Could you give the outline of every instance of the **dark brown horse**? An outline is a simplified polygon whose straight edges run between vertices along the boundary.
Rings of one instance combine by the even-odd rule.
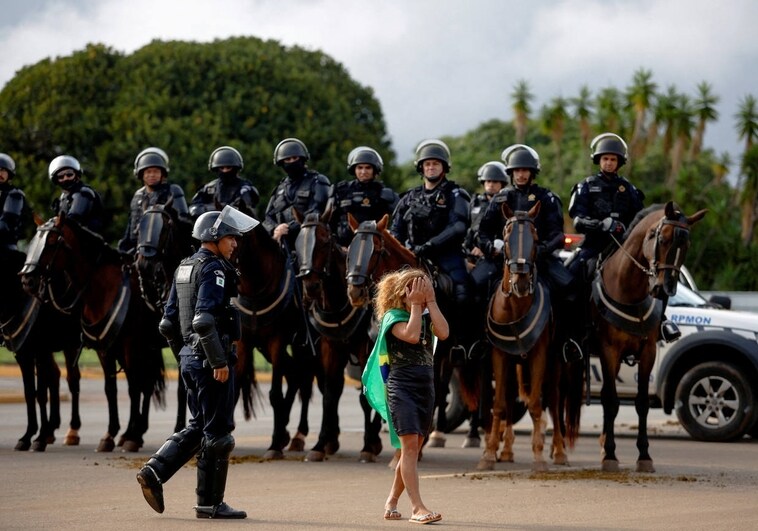
[[[174,273],[181,260],[193,253],[189,224],[182,222],[173,206],[173,195],[165,204],[149,206],[143,213],[138,227],[137,252],[134,263],[138,275],[140,291],[145,304],[153,311],[157,318],[161,317],[172,285]],[[177,390],[177,414],[174,431],[178,432],[186,426],[187,398],[183,380],[179,376]],[[153,333],[156,344],[164,345],[164,340],[157,331],[157,322],[155,327],[149,332]]]
[[[126,374],[130,402],[130,416],[128,425],[118,444],[126,451],[138,451],[143,445],[143,434],[147,431],[150,399],[154,397],[159,403],[163,403],[164,369],[161,349],[151,341],[150,329],[155,326],[155,317],[136,293],[139,288],[136,274],[122,268],[120,256],[99,235],[62,215],[39,226],[22,271],[24,288],[63,313],[78,315],[85,344],[97,351],[105,375],[105,390],[109,412],[109,426],[98,447],[98,451],[112,451],[115,446],[114,438],[120,429],[117,396],[117,363]]]
[[[506,222],[503,235],[505,260],[502,279],[490,300],[487,315],[487,335],[492,344],[492,368],[495,380],[491,428],[487,438],[487,446],[477,468],[481,470],[492,470],[496,461],[513,462],[513,419],[517,396],[525,402],[533,423],[532,433],[533,469],[539,471],[548,469],[544,456],[544,429],[547,423],[543,415],[546,408],[554,421],[551,454],[555,464],[568,464],[565,448],[564,431],[561,426],[561,415],[559,385],[559,361],[552,353],[550,343],[554,332],[549,292],[545,285],[538,281],[535,261],[538,236],[533,220],[539,214],[540,204],[538,201],[529,212],[513,212],[506,203],[502,203],[502,212]],[[571,446],[577,436],[579,419],[574,417],[565,428]],[[503,451],[497,455],[502,433]],[[501,433],[502,422],[506,425]]]
[[[240,311],[242,323],[241,339],[237,343],[238,362],[236,370],[246,418],[253,414],[253,401],[257,387],[253,362],[253,348],[258,349],[272,366],[272,379],[269,397],[274,415],[272,441],[265,455],[266,459],[281,459],[288,442],[290,451],[303,451],[308,430],[307,412],[311,395],[315,358],[314,351],[308,343],[304,316],[299,298],[297,282],[291,259],[276,240],[260,225],[242,236],[238,250],[239,267],[241,274],[239,281],[239,295],[235,303]],[[302,404],[297,434],[291,438],[287,429],[294,400],[299,391]],[[285,378],[287,383],[286,395],[284,391]]]
[[[15,450],[44,451],[55,439],[54,433],[61,423],[59,390],[60,369],[52,354],[57,351],[63,351],[67,369],[66,377],[71,395],[71,418],[68,431],[64,439],[64,445],[77,445],[79,441],[78,431],[81,426],[79,411],[79,388],[80,374],[77,362],[80,342],[77,323],[59,314],[24,292],[18,273],[24,262],[24,254],[16,251],[7,250],[0,253],[0,283],[2,294],[0,298],[0,331],[6,347],[13,352],[21,371],[27,412],[27,429],[15,446]],[[39,424],[36,410],[39,406]]]
[[[601,399],[603,407],[603,432],[600,440],[603,451],[602,466],[603,471],[616,471],[620,468],[615,452],[614,422],[620,407],[615,381],[622,361],[638,364],[638,390],[635,405],[639,420],[638,425],[637,446],[639,453],[636,470],[643,472],[654,472],[653,462],[648,451],[647,419],[649,408],[648,388],[650,375],[656,358],[656,344],[664,308],[661,300],[675,294],[680,268],[684,261],[690,242],[690,227],[705,216],[706,211],[702,210],[689,217],[683,214],[671,201],[663,207],[650,207],[644,217],[638,216],[639,221],[629,229],[626,241],[598,267],[592,287],[591,311],[595,333],[593,352],[600,354],[603,380]]]
[[[323,395],[323,412],[321,429],[317,443],[307,454],[307,461],[323,461],[326,455],[335,453],[339,447],[339,423],[338,406],[344,387],[346,367],[351,358],[356,362],[367,359],[371,343],[368,333],[371,315],[367,306],[353,306],[347,295],[346,266],[346,253],[333,237],[328,223],[332,212],[329,208],[324,214],[310,213],[304,217],[295,210],[295,217],[302,225],[295,244],[299,267],[298,277],[303,285],[303,302],[307,311],[310,324],[319,336],[319,361],[316,374],[318,385]],[[381,442],[377,425],[370,425],[372,431],[364,434],[364,445],[359,458],[363,461],[374,461],[381,450]]]

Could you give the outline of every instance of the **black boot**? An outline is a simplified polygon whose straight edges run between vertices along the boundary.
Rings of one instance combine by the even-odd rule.
[[[681,337],[681,332],[678,326],[673,321],[667,320],[661,321],[660,333],[660,337],[667,343],[675,341]]]
[[[234,509],[223,501],[229,463],[229,456],[234,446],[234,440],[230,433],[221,437],[205,443],[198,458],[197,465],[197,505],[195,509],[197,518],[242,519],[247,517],[246,512]]]
[[[156,512],[161,513],[165,510],[162,484],[166,482],[199,451],[202,432],[188,428],[172,435],[163,445],[148,461],[137,474],[137,480],[141,487],[146,501]]]

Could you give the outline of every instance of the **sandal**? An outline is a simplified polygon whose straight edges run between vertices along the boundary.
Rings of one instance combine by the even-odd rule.
[[[428,524],[442,520],[442,515],[434,512],[430,512],[425,514],[411,517],[409,520],[409,522],[423,525]]]
[[[384,519],[387,520],[398,520],[402,518],[402,517],[401,513],[396,509],[398,508],[394,508],[392,509],[386,509],[384,513]]]

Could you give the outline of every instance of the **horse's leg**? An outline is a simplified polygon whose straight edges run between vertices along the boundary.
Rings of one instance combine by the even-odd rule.
[[[437,414],[435,428],[433,432],[429,435],[427,446],[432,447],[444,447],[446,442],[447,420],[446,416],[447,398],[452,371],[452,365],[450,361],[450,352],[451,344],[448,339],[437,345],[441,352],[437,352],[434,358],[435,396],[435,405]]]
[[[364,445],[360,452],[359,460],[363,463],[373,463],[381,452],[383,447],[380,435],[382,420],[378,413],[374,412],[364,394],[360,391],[359,400],[364,418]]]
[[[321,352],[323,379],[322,391],[323,395],[322,410],[322,423],[317,443],[309,452],[306,457],[306,461],[323,461],[327,454],[335,454],[339,446],[339,414],[338,410],[339,402],[344,389],[344,371],[347,355],[344,351],[346,346],[336,345],[322,337],[321,342]]]
[[[486,446],[482,457],[477,466],[477,470],[493,470],[497,459],[497,454],[500,442],[500,427],[501,421],[504,416],[506,398],[505,393],[505,376],[506,366],[504,357],[507,355],[500,351],[493,351],[491,358],[492,371],[495,381],[495,389],[492,398],[492,419],[489,433],[486,439]]]
[[[81,373],[78,364],[78,348],[64,349],[64,356],[66,364],[66,378],[71,398],[71,418],[69,428],[64,439],[64,445],[68,445],[75,446],[80,444],[80,438],[78,432],[81,427],[81,423],[79,407]]]
[[[502,431],[503,448],[498,458],[498,461],[509,462],[514,462],[514,456],[513,447],[515,440],[515,435],[513,427],[513,415],[516,402],[518,398],[518,383],[516,372],[518,368],[515,362],[509,357],[512,355],[503,354],[504,362],[505,366],[504,371],[504,398],[502,418],[501,424],[498,429]]]
[[[530,353],[529,368],[530,389],[527,398],[528,409],[533,422],[532,436],[531,440],[533,456],[533,470],[539,472],[548,470],[544,455],[544,445],[546,424],[543,413],[542,394],[543,382],[545,375],[547,356],[547,346],[544,341],[537,344],[536,348]]]
[[[104,389],[108,406],[109,419],[107,431],[100,441],[96,451],[101,452],[111,452],[115,447],[115,443],[114,438],[120,429],[117,396],[117,384],[116,361],[114,356],[111,352],[103,351],[98,351],[98,355],[103,369],[104,377]]]
[[[27,427],[25,432],[15,445],[14,450],[21,451],[28,451],[31,447],[31,440],[39,428],[37,419],[36,406],[36,385],[34,363],[33,357],[30,352],[23,350],[22,352],[16,353],[15,358],[19,366],[21,371],[27,415]]]
[[[38,436],[32,443],[32,451],[39,452],[44,452],[47,445],[55,441],[54,432],[60,425],[60,400],[59,396],[60,384],[60,370],[53,357],[53,352],[45,351],[37,356],[36,360],[37,372],[37,401],[40,412],[40,431]],[[48,416],[48,398],[50,405],[50,410]]]
[[[617,393],[615,380],[619,367],[618,355],[606,344],[601,351],[601,361],[603,380],[601,392],[601,402],[603,409],[603,430],[600,439],[601,449],[601,470],[609,472],[619,472],[619,463],[615,453],[616,448],[614,430],[615,419],[619,410],[619,401]]]
[[[566,427],[564,419],[565,413],[565,403],[568,397],[563,394],[560,383],[563,368],[561,360],[550,352],[545,378],[545,383],[543,386],[545,397],[544,399],[553,422],[553,432],[551,449],[550,454],[555,465],[569,465],[565,447],[565,437]]]
[[[286,428],[289,421],[289,411],[286,407],[286,401],[283,392],[284,377],[282,364],[287,362],[280,356],[272,358],[272,372],[271,387],[269,393],[269,401],[273,411],[274,423],[271,443],[268,449],[264,455],[264,459],[282,459],[284,456],[282,451],[289,441],[290,438]]]
[[[635,407],[638,417],[638,433],[636,443],[639,453],[636,468],[637,472],[655,472],[652,459],[648,452],[649,444],[647,429],[647,424],[649,408],[649,395],[648,386],[649,378],[655,358],[655,343],[652,346],[648,345],[643,351],[639,365],[638,370],[639,375],[637,396],[635,400]]]
[[[313,369],[315,361],[312,356],[310,350],[305,350],[301,357],[301,361],[298,365],[299,369],[298,374],[298,384],[297,386],[301,402],[301,408],[297,431],[290,444],[288,451],[304,451],[306,438],[309,432],[308,413],[313,390]],[[307,363],[302,362],[307,359]],[[291,410],[292,404],[289,405]]]

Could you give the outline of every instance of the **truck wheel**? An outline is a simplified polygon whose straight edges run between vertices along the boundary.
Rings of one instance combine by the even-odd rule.
[[[677,387],[675,401],[675,408],[678,419],[688,433],[696,440],[715,442],[729,441],[741,437],[756,421],[756,412],[754,408],[753,390],[740,371],[731,364],[716,362],[707,362],[695,366],[684,375]]]

